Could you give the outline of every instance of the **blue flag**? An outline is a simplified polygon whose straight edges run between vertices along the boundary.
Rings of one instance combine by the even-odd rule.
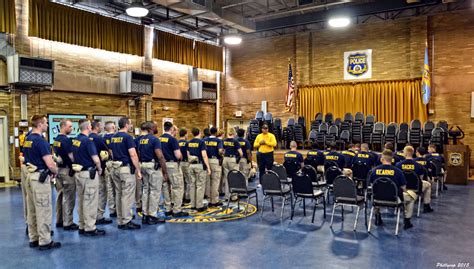
[[[428,104],[430,100],[431,90],[431,78],[429,66],[428,49],[428,47],[426,43],[425,51],[424,64],[422,82],[422,100],[424,105]]]

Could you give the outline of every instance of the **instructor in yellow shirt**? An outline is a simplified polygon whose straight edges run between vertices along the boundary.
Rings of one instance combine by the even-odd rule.
[[[265,171],[265,169],[271,170],[274,160],[274,149],[277,145],[276,139],[274,135],[268,131],[268,125],[264,124],[262,127],[262,133],[257,136],[253,146],[257,150],[257,154],[259,173],[259,177],[261,178]]]

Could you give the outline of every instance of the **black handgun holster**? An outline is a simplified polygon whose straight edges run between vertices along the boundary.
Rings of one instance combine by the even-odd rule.
[[[155,162],[154,166],[154,170],[159,170],[160,166],[160,163],[159,162]]]
[[[75,172],[70,166],[69,168],[69,174],[68,172],[69,177],[74,177],[75,173]]]
[[[48,169],[46,169],[41,172],[40,173],[39,179],[37,180],[41,183],[44,183],[49,175],[50,174],[50,170]]]
[[[95,179],[97,171],[97,168],[95,167],[91,167],[93,168],[89,168],[89,175],[91,180]]]

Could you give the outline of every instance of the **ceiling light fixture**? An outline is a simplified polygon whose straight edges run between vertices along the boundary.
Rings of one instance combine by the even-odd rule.
[[[233,35],[228,35],[224,37],[224,40],[225,44],[232,45],[238,45],[242,42],[242,38],[241,36],[236,34],[231,34]]]
[[[127,15],[131,16],[132,17],[143,17],[149,14],[149,10],[145,8],[142,2],[135,2],[131,4],[126,10]]]
[[[333,18],[329,19],[328,23],[330,27],[338,28],[347,27],[350,23],[350,19],[346,17],[340,17],[336,18]]]

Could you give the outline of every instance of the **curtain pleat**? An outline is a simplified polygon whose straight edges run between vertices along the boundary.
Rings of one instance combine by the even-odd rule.
[[[361,111],[365,115],[371,114],[375,116],[377,121],[388,123],[393,122],[401,123],[405,122],[409,123],[412,119],[418,119],[422,122],[427,121],[427,111],[426,106],[422,103],[421,92],[421,79],[415,79],[411,80],[383,81],[336,84],[299,86],[298,90],[299,110],[299,114],[305,117],[308,128],[315,115],[320,112],[324,114],[331,112],[335,118],[339,118],[343,119],[345,113],[349,112],[354,114]]]
[[[0,0],[0,32],[6,33],[10,33],[14,34],[16,31],[16,18],[15,5],[15,1],[13,0]]]
[[[38,37],[44,39],[82,46],[106,50],[116,52],[144,56],[144,28],[143,26],[130,23],[80,10],[58,4],[52,3],[46,0],[29,0],[29,36]]]
[[[190,39],[170,33],[156,30],[154,32],[153,50],[152,57],[158,59],[196,67],[199,68],[219,71],[223,72],[223,62],[222,47],[212,45]]]

